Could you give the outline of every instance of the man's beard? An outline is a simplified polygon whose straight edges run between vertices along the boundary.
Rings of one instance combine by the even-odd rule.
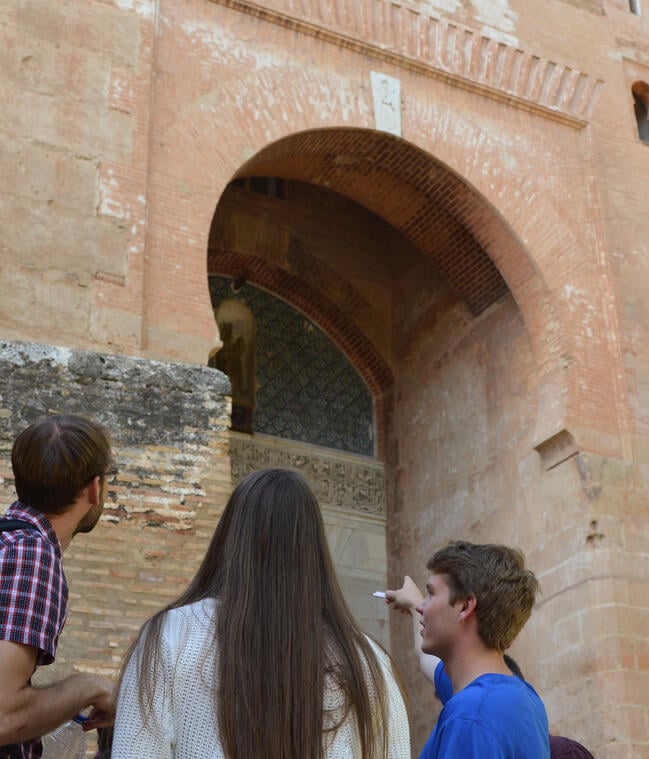
[[[78,524],[75,529],[73,535],[81,533],[88,533],[92,531],[98,522],[103,510],[103,503],[99,503],[91,507]]]

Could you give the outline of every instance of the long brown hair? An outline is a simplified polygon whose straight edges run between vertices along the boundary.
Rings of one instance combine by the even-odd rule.
[[[214,681],[218,683],[214,708],[224,752],[229,759],[322,759],[324,733],[335,728],[352,711],[356,719],[363,759],[387,759],[387,688],[376,654],[349,611],[336,578],[317,501],[302,475],[289,469],[265,469],[250,473],[232,492],[198,572],[183,595],[150,620],[135,643],[141,655],[139,661],[140,702],[143,713],[150,713],[154,689],[161,626],[165,611],[207,598],[219,599],[214,634],[217,647]],[[331,725],[331,715],[325,715],[323,696],[326,681],[336,683],[347,703]]]

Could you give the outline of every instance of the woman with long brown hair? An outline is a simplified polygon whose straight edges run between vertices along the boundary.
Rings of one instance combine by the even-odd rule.
[[[250,473],[233,491],[198,572],[184,594],[145,624],[127,659],[121,681],[112,759],[167,759],[402,759],[410,755],[408,720],[402,692],[388,655],[359,629],[346,604],[336,578],[317,501],[303,477],[293,470],[269,469]]]

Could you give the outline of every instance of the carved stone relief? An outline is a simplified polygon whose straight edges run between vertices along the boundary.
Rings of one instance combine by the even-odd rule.
[[[385,499],[384,469],[381,463],[366,457],[265,435],[251,436],[231,431],[230,439],[231,474],[233,486],[252,470],[268,467],[290,467],[300,470],[312,486],[320,506],[328,542],[339,581],[349,607],[362,628],[385,646],[389,646],[389,617],[388,608],[382,599],[373,598],[372,592],[386,588]]]
[[[396,136],[401,136],[401,113],[400,80],[378,72],[370,71],[374,105],[375,123],[376,129],[382,131],[390,133]]]
[[[366,514],[384,518],[386,514],[384,472],[382,464],[370,458],[257,434],[253,438],[232,434],[230,447],[233,485],[254,469],[279,466],[295,468],[303,473],[313,488],[322,510],[330,508]]]

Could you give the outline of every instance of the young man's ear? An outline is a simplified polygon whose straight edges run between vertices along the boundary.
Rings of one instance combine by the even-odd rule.
[[[475,596],[467,596],[462,600],[460,612],[460,619],[463,620],[468,619],[474,611],[477,605],[477,601]]]
[[[96,475],[89,483],[87,487],[88,489],[88,500],[91,505],[95,505],[99,504],[100,500],[101,488],[101,475]]]

